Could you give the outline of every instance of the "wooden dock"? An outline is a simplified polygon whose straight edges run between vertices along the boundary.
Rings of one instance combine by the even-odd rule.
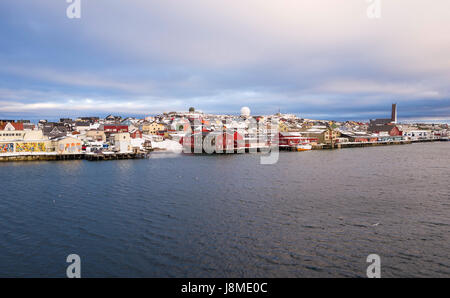
[[[97,154],[85,154],[83,158],[89,161],[97,161],[116,160],[137,159],[144,159],[148,157],[148,153],[118,153],[108,154],[101,153]]]

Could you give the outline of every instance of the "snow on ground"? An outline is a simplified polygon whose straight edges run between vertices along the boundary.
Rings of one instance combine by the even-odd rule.
[[[153,141],[151,142],[152,146],[152,148],[156,149],[160,149],[165,150],[165,152],[173,153],[177,153],[178,154],[182,153],[183,147],[181,144],[175,141],[171,140],[166,140],[159,142],[155,142]]]

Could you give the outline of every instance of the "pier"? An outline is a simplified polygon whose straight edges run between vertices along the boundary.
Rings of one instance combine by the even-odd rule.
[[[78,154],[60,154],[50,153],[28,154],[18,154],[0,155],[0,162],[27,161],[54,161],[77,160],[99,161],[114,160],[137,159],[144,159],[148,157],[148,153],[134,152],[136,153],[112,153]]]
[[[98,161],[115,160],[136,159],[144,159],[148,157],[148,153],[110,153],[112,154],[106,153],[101,153],[97,154],[85,154],[83,158],[89,161]]]

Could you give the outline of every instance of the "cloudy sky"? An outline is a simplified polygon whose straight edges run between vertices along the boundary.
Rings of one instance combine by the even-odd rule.
[[[67,0],[0,0],[0,118],[56,118],[60,116],[103,115],[111,113],[126,115],[151,115],[166,111],[186,110],[191,106],[212,113],[238,113],[241,106],[249,106],[254,114],[268,114],[280,111],[310,118],[367,120],[371,118],[389,116],[391,103],[398,103],[400,119],[450,119],[450,0],[381,0],[381,19],[372,19],[367,16],[368,0],[175,0],[81,0],[81,19],[70,19],[66,16]]]

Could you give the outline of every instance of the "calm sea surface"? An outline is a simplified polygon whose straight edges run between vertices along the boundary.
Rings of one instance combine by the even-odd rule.
[[[260,154],[208,156],[171,155],[156,154],[148,160],[135,160],[96,162],[81,161],[51,162],[0,163],[0,277],[65,277],[67,255],[74,253],[81,256],[82,277],[365,277],[368,254],[380,254],[382,277],[450,277],[450,143],[428,143],[410,145],[303,152],[282,152],[276,165],[260,165]]]

